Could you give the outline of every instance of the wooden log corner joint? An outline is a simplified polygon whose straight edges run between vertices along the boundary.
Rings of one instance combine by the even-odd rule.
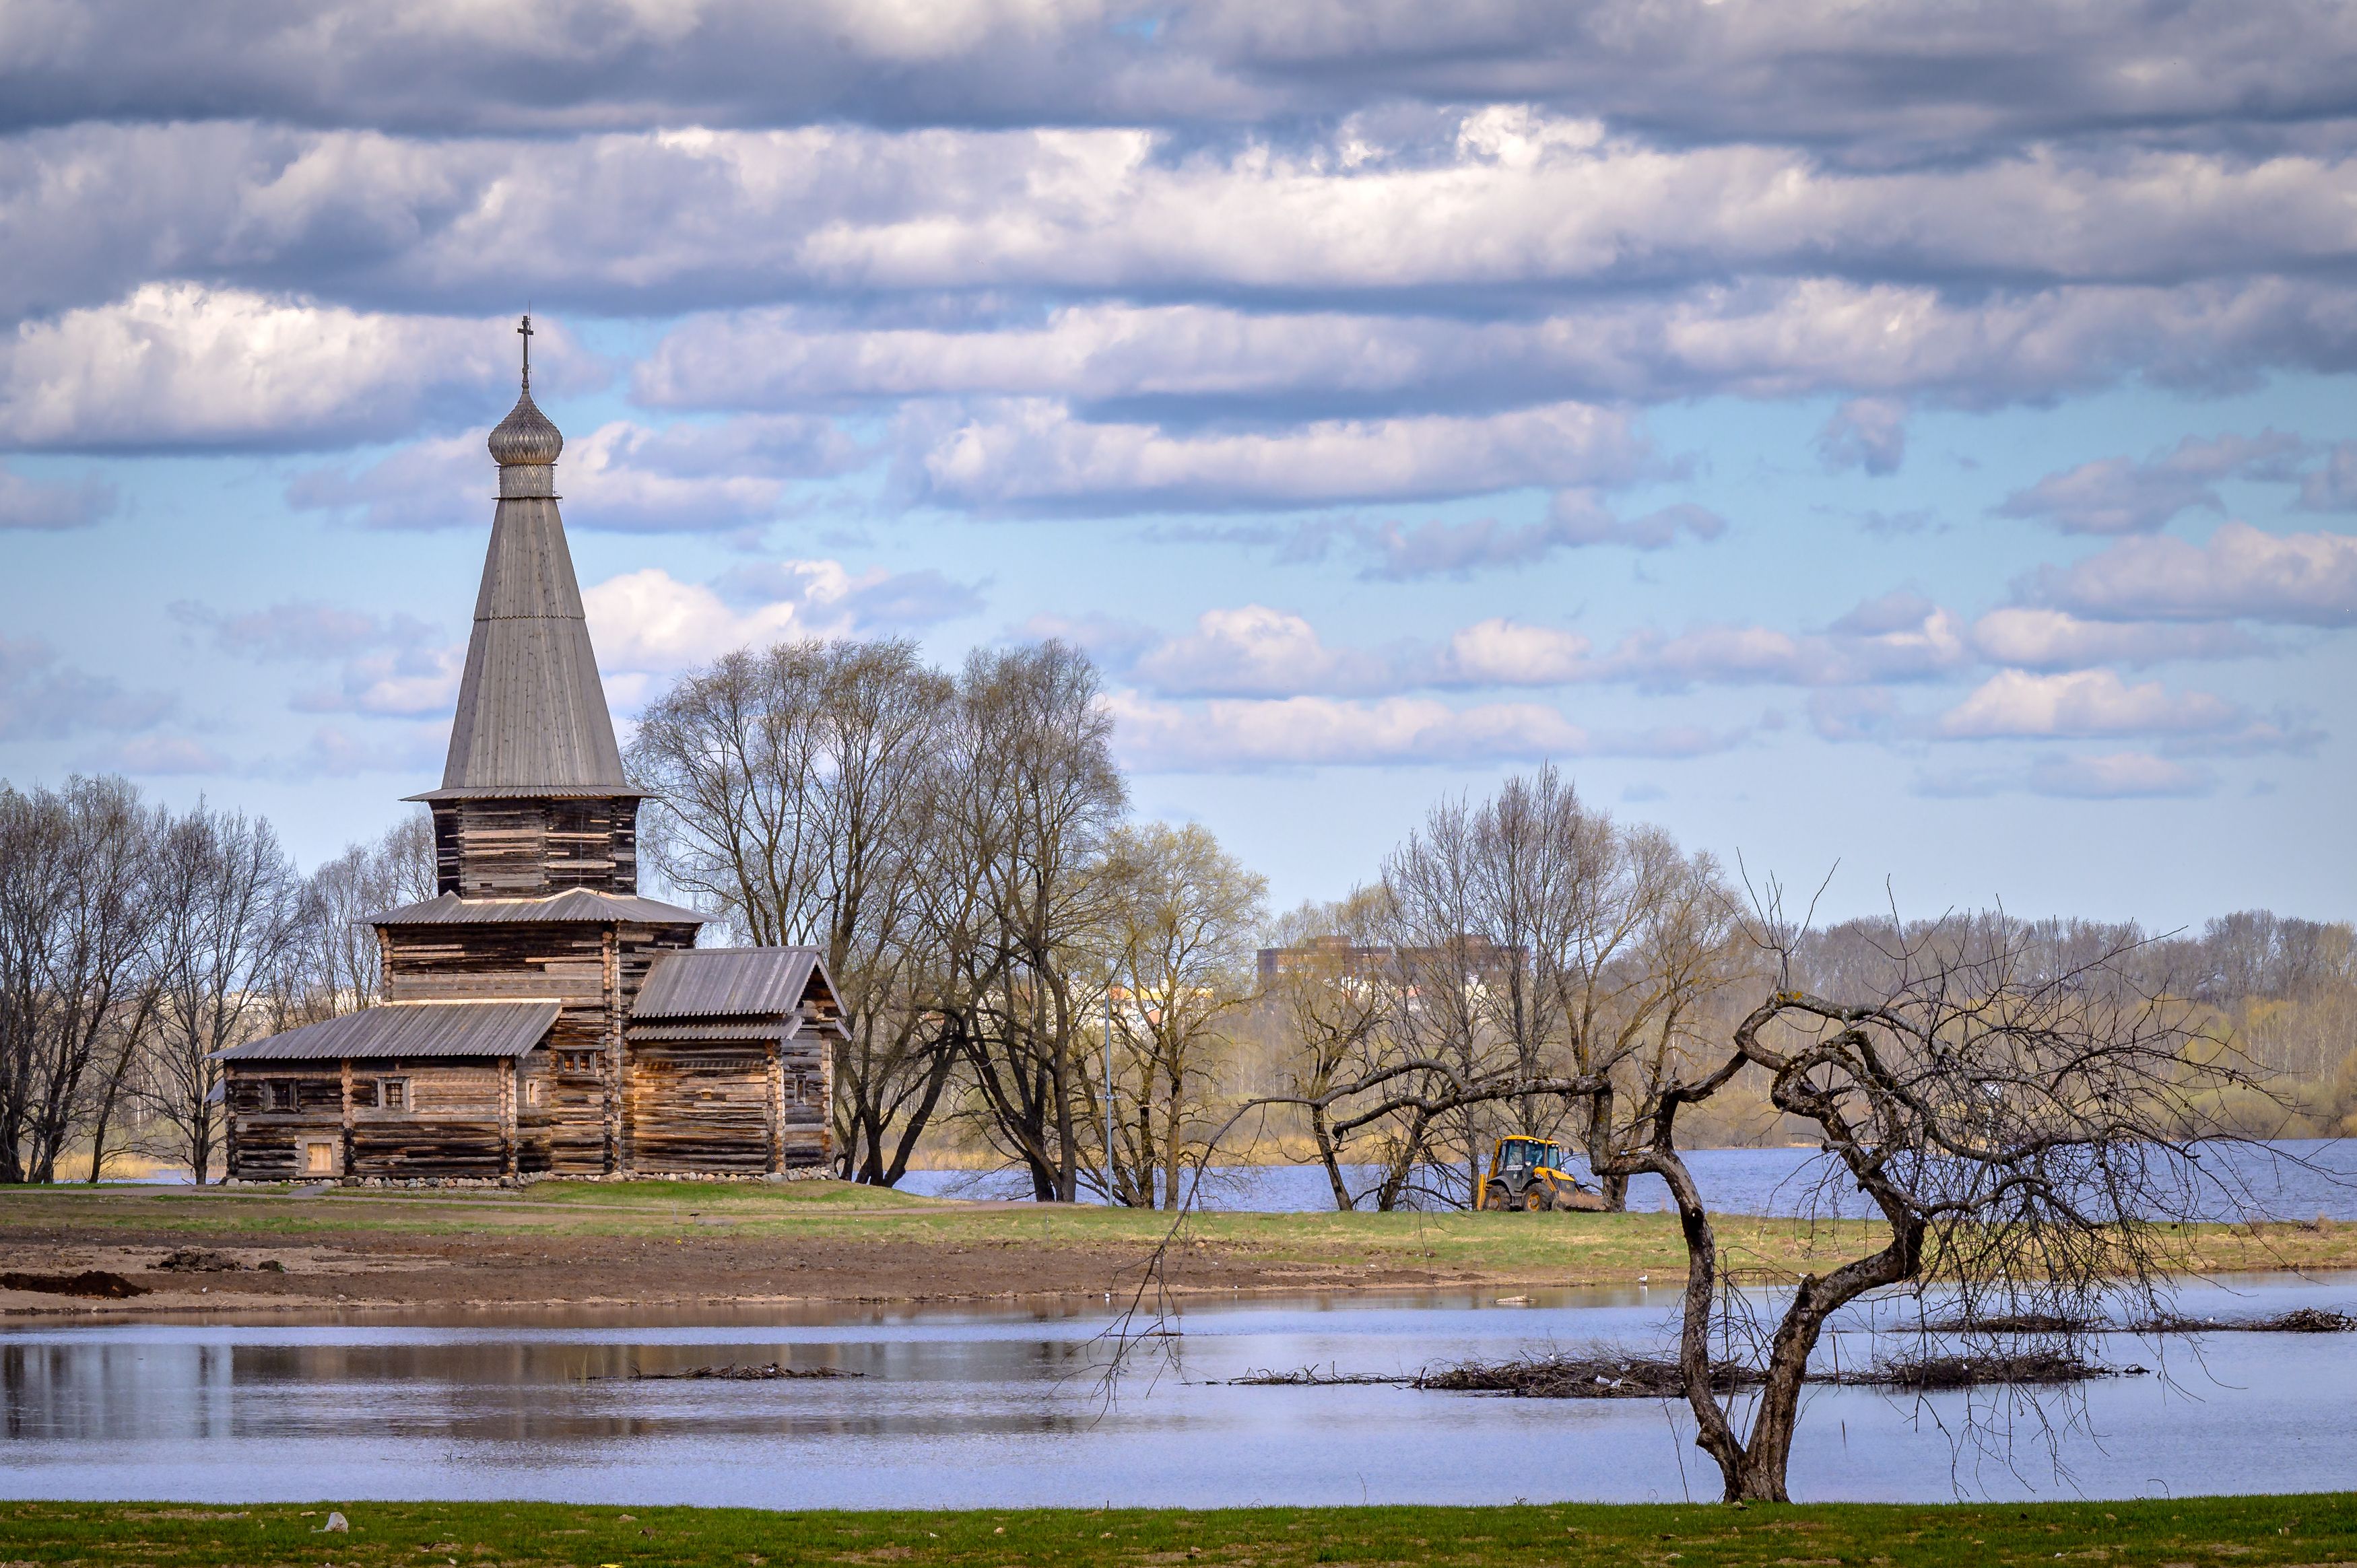
[[[490,439],[501,480],[442,786],[420,797],[434,817],[438,897],[377,916],[386,993],[378,1005],[222,1051],[231,1177],[241,1180],[513,1178],[544,1175],[776,1175],[824,1169],[830,1158],[833,1044],[846,1035],[834,988],[816,949],[697,949],[702,914],[638,894],[636,832],[641,793],[628,783],[595,662],[553,480],[564,438],[530,399],[529,385]]]

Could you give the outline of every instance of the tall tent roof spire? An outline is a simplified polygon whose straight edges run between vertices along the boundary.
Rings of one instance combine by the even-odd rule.
[[[524,343],[524,387],[514,407],[490,434],[489,447],[500,470],[500,496],[479,590],[442,788],[421,798],[636,795],[627,782],[586,624],[586,617],[554,489],[554,466],[563,448],[563,435],[533,403],[529,392],[529,315],[517,328]]]

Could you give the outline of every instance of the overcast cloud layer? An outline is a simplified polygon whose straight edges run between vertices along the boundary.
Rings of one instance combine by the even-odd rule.
[[[1650,800],[1691,801],[1681,830],[1724,849],[1760,778],[1829,770],[1860,813],[2004,811],[2030,837],[2109,800],[2157,802],[2181,832],[2261,789],[2304,801],[2345,762],[2357,517],[2357,12],[2333,4],[1185,4],[490,0],[414,5],[35,0],[0,13],[0,542],[25,562],[0,596],[0,775],[112,765],[217,790],[350,778],[361,791],[433,767],[462,637],[466,585],[356,564],[467,560],[488,514],[481,433],[512,396],[515,311],[533,307],[535,388],[567,424],[562,482],[602,662],[621,711],[729,647],[799,635],[915,635],[940,658],[1016,634],[1068,635],[1100,658],[1127,755],[1173,811],[1260,812],[1337,788],[1401,821],[1432,790],[1552,756]],[[211,671],[201,681],[66,612],[74,590],[152,557],[132,619]],[[217,546],[182,570],[167,547],[201,511]]]

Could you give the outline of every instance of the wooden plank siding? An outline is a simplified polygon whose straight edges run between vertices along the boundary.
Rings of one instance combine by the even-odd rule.
[[[432,804],[438,891],[466,897],[538,897],[576,886],[624,894],[636,892],[636,799],[496,798],[437,801]]]

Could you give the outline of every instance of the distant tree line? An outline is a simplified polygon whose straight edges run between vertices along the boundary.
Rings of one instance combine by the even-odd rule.
[[[1991,910],[1766,933],[1756,900],[1714,857],[1592,806],[1551,766],[1432,804],[1349,897],[1270,917],[1264,883],[1200,828],[1136,819],[1095,670],[1059,641],[978,651],[954,671],[931,668],[909,642],[839,640],[737,652],[682,678],[643,714],[628,757],[634,780],[653,791],[640,822],[649,886],[713,913],[724,941],[811,944],[824,951],[853,1026],[836,1061],[834,1118],[840,1175],[888,1186],[927,1161],[984,1162],[1023,1171],[1035,1197],[1173,1207],[1216,1130],[1220,1158],[1292,1159],[1321,1166],[1338,1208],[1462,1207],[1476,1201],[1496,1138],[1531,1133],[1587,1151],[1608,1202],[1626,1199],[1614,1153],[1688,1065],[1719,1047],[1772,991],[1851,997],[1887,988],[1892,951],[2007,952],[2009,974],[2104,970],[2195,1009],[2194,1037],[2255,1069],[2210,1085],[2198,1109],[2212,1125],[2260,1137],[2357,1133],[2357,933],[2251,910],[2158,940],[2131,924],[2019,919]],[[73,779],[59,789],[0,787],[0,1181],[93,1178],[111,1155],[138,1152],[210,1175],[219,1169],[218,1049],[372,1003],[382,992],[371,915],[434,894],[432,836],[423,812],[302,875],[265,821],[201,804],[176,814],[119,779]],[[1780,1143],[1817,1134],[1754,1079],[1741,1075],[1679,1111],[1686,1143]]]

